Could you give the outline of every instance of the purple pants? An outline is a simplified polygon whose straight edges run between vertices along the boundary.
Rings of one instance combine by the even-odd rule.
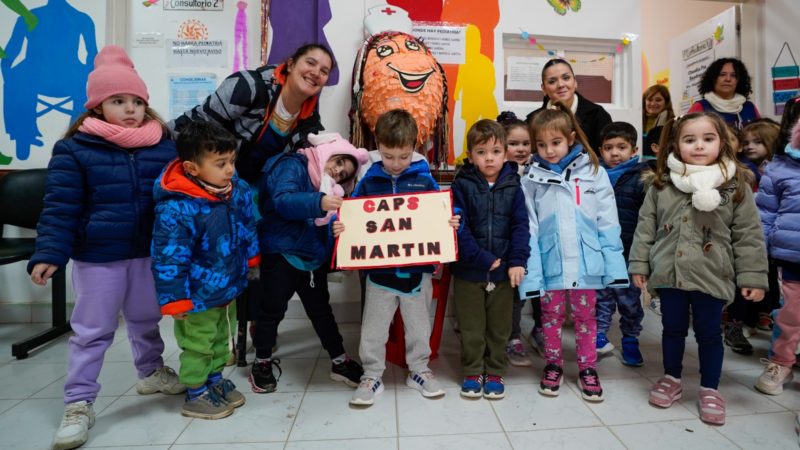
[[[75,293],[75,304],[70,321],[75,335],[69,339],[69,365],[65,385],[65,403],[84,401],[93,402],[100,390],[97,380],[101,370],[105,352],[112,343],[121,311],[125,321],[132,350],[134,363],[137,369],[139,378],[144,378],[163,365],[162,355],[164,344],[159,333],[158,325],[161,315],[156,296],[150,258],[140,258],[104,263],[91,263],[74,261],[72,280]]]
[[[563,368],[562,347],[562,327],[564,322],[566,310],[566,302],[569,301],[574,319],[577,360],[579,370],[596,367],[596,341],[597,326],[595,314],[596,290],[579,290],[557,290],[547,291],[542,300],[542,316],[544,340],[545,357],[547,364],[555,364]]]

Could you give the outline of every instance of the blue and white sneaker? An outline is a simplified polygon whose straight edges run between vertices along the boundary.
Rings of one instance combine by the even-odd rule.
[[[482,394],[484,379],[484,375],[474,375],[472,376],[466,376],[462,384],[460,395],[466,398],[480,398]]]
[[[384,384],[380,378],[373,378],[364,376],[361,380],[360,383],[354,392],[352,397],[349,402],[351,405],[362,406],[368,406],[373,404],[375,400],[384,390]]]
[[[407,386],[417,390],[426,398],[434,398],[443,396],[445,393],[440,384],[435,378],[431,371],[417,372],[411,371],[406,379],[406,384]]]
[[[601,332],[597,332],[596,341],[596,348],[598,355],[603,355],[609,353],[615,349],[614,345],[610,343],[605,333]]]
[[[483,394],[484,398],[491,399],[501,399],[505,397],[504,390],[504,381],[501,376],[493,375],[487,375],[486,380],[483,387]]]

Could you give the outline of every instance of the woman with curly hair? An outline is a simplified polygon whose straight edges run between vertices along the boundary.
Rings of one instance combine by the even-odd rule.
[[[722,117],[725,122],[737,129],[741,129],[748,123],[760,118],[760,114],[754,104],[746,98],[752,93],[751,79],[745,65],[737,58],[719,58],[710,65],[702,76],[699,91],[703,98],[692,105],[688,112],[713,112]]]

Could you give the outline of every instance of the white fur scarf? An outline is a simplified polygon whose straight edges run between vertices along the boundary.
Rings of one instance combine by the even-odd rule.
[[[698,210],[707,212],[712,211],[721,204],[721,197],[719,192],[716,188],[732,178],[736,172],[736,165],[733,161],[725,160],[725,174],[717,163],[705,166],[686,164],[677,159],[673,154],[669,154],[667,162],[672,183],[681,191],[692,194],[692,204]]]

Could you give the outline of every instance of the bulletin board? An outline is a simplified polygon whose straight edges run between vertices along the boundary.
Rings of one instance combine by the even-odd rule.
[[[740,11],[739,6],[735,6],[707,20],[670,41],[670,93],[673,103],[680,114],[685,114],[694,102],[701,98],[698,89],[702,76],[709,65],[715,60],[722,57],[741,57],[740,37],[738,29]]]

